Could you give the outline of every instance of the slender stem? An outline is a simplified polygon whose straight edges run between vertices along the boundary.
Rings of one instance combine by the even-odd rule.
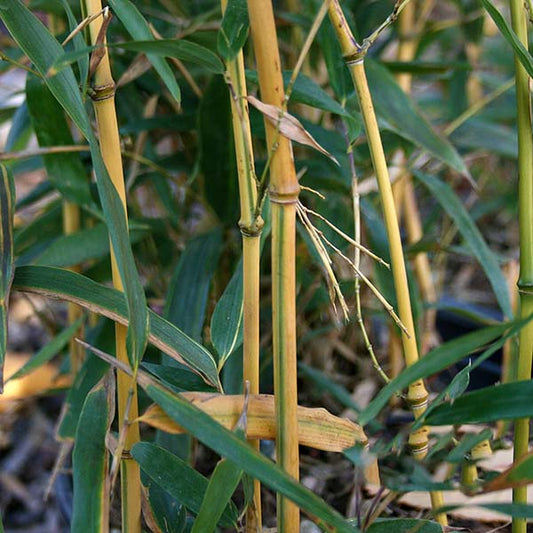
[[[404,258],[393,194],[383,147],[364,68],[364,53],[353,37],[338,0],[332,0],[329,7],[329,15],[341,46],[342,52],[351,73],[358,97],[373,165],[378,183],[391,255],[391,264],[400,320],[408,330],[401,332],[402,346],[407,366],[417,363],[419,357],[416,339]],[[417,419],[427,409],[428,393],[422,380],[417,380],[409,386],[407,399]],[[428,444],[428,432],[425,427],[411,433],[409,437],[409,443],[415,457],[422,458],[427,454]],[[440,507],[443,495],[434,491],[431,495],[433,508]],[[438,521],[444,522],[446,518],[438,515]]]
[[[243,256],[243,378],[245,390],[247,385],[249,394],[258,394],[260,389],[260,367],[259,363],[260,347],[260,239],[263,221],[256,207],[258,196],[249,119],[243,54],[241,50],[235,58],[227,63],[227,78],[230,91],[233,128],[238,175],[241,216],[239,222],[242,234]],[[259,480],[255,479],[253,499],[246,512],[245,533],[255,533],[262,529],[261,504],[261,486]],[[249,444],[259,452],[259,439],[250,439]],[[222,10],[226,8],[226,0],[221,0]]]
[[[112,76],[107,48],[104,47],[104,54],[94,73],[92,96],[97,122],[100,145],[103,159],[112,181],[122,201],[126,214],[126,195],[114,96],[115,85]],[[130,533],[141,533],[141,491],[139,466],[129,454],[129,450],[140,438],[138,422],[128,423],[121,466],[122,514],[122,531]],[[122,428],[125,421],[134,420],[138,417],[137,389],[135,379],[118,370],[117,377],[118,407],[119,424]],[[116,354],[117,359],[129,365],[126,344],[127,327],[116,323],[115,330]],[[124,290],[112,247],[111,248],[112,278],[115,289]],[[91,45],[96,43],[103,22],[101,16],[90,23]],[[85,0],[86,12],[88,16],[102,11],[101,0]]]
[[[276,128],[265,120],[268,147],[270,152],[275,142],[278,146],[271,160],[269,193],[272,218],[272,294],[274,385],[277,426],[277,458],[281,466],[294,478],[299,479],[299,457],[297,427],[296,333],[295,240],[296,207],[299,191],[290,142],[287,138],[276,134]],[[283,108],[286,104],[272,3],[268,0],[248,0],[248,8],[262,100],[266,103]],[[283,533],[299,533],[299,508],[287,499],[278,495],[278,532]]]
[[[515,55],[515,68],[518,136],[519,210],[520,260],[520,272],[518,284],[520,299],[520,315],[525,318],[533,313],[533,149],[531,125],[531,107],[530,80],[524,68]],[[518,380],[531,380],[533,345],[533,323],[531,322],[520,330],[519,337]],[[511,0],[510,4],[513,29],[524,46],[528,48],[527,23],[527,14],[522,0]],[[520,419],[515,421],[514,444],[514,461],[528,453],[529,443],[529,419]],[[527,486],[513,489],[513,503],[527,503]],[[526,519],[513,518],[512,533],[525,533],[527,529]]]

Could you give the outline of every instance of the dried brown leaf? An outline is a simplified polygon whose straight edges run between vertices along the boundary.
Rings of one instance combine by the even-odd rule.
[[[339,166],[337,159],[321,146],[303,126],[298,119],[291,115],[287,112],[283,112],[281,108],[270,104],[265,104],[253,96],[247,96],[247,100],[267,118],[274,127],[278,127],[281,134],[291,140],[311,147],[325,155]]]

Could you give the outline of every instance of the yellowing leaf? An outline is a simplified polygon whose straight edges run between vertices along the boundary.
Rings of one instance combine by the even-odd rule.
[[[367,443],[367,438],[361,427],[349,420],[337,417],[322,408],[309,408],[298,406],[298,420],[299,440],[300,444],[322,450],[339,452],[358,443]],[[180,395],[211,416],[224,426],[231,429],[235,426],[243,410],[245,398],[241,395],[224,395],[213,393],[187,392]],[[261,394],[259,395],[250,395],[247,416],[246,436],[250,439],[261,439],[274,440],[276,435],[274,396]],[[177,424],[157,405],[151,405],[138,420],[169,433],[183,433],[184,429]]]
[[[253,96],[248,96],[247,99],[255,108],[259,110],[274,127],[279,127],[279,132],[284,136],[291,140],[311,147],[325,155],[338,165],[337,159],[321,146],[302,125],[298,119],[286,112],[283,112],[279,107],[269,104],[265,104]]]

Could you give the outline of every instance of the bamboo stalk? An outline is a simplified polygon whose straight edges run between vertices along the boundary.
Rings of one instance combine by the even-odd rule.
[[[296,342],[295,267],[295,238],[296,204],[299,192],[290,142],[287,138],[278,135],[275,127],[265,120],[269,153],[275,150],[271,161],[269,194],[272,218],[272,290],[274,385],[277,426],[277,459],[281,466],[295,479],[299,479],[299,460],[297,418]],[[267,0],[248,0],[248,8],[262,100],[283,110],[285,97],[272,3]],[[294,503],[278,495],[278,530],[282,533],[299,533],[299,509]]]
[[[80,209],[78,204],[64,200],[62,208],[63,214],[63,234],[68,235],[77,232],[80,228]],[[69,342],[69,348],[71,372],[72,376],[75,377],[82,365],[84,356],[84,349],[75,341],[75,337],[79,337],[83,338],[82,326]],[[82,315],[83,311],[79,306],[73,303],[68,303],[67,308],[67,319],[69,325],[77,321]],[[75,272],[80,272],[80,268],[77,264],[69,269]]]
[[[230,91],[233,129],[239,184],[240,209],[241,213],[239,224],[242,236],[243,256],[243,376],[244,386],[251,395],[259,394],[260,386],[259,353],[260,353],[260,239],[263,221],[260,215],[256,213],[257,191],[248,108],[243,54],[241,50],[236,57],[227,63],[227,77]],[[255,479],[253,500],[246,513],[245,528],[246,533],[255,533],[262,529],[261,508],[261,486],[259,480]],[[250,445],[259,452],[259,440],[249,439]],[[222,10],[225,10],[227,0],[221,0]]]
[[[405,361],[408,366],[417,362],[419,357],[416,339],[403,251],[393,195],[385,156],[364,68],[364,59],[366,52],[355,40],[340,6],[338,0],[332,0],[329,5],[329,15],[337,36],[346,63],[350,70],[359,101],[368,143],[382,203],[391,256],[391,264],[400,320],[408,330],[400,332]],[[422,380],[417,380],[409,386],[407,399],[416,419],[427,409],[428,393]],[[415,457],[422,458],[427,454],[428,442],[428,432],[425,427],[409,434],[409,443]],[[438,492],[431,492],[432,508],[438,508],[443,504],[442,494]],[[437,515],[437,520],[444,524],[447,518],[443,515]]]
[[[519,207],[520,265],[520,273],[517,286],[520,298],[520,318],[529,317],[533,312],[533,149],[531,125],[531,109],[530,78],[515,55],[515,67],[518,139]],[[529,322],[527,326],[520,329],[517,380],[531,380],[533,348],[533,323]],[[519,0],[511,0],[510,4],[513,29],[524,46],[528,48],[527,16],[523,2]],[[518,460],[528,453],[529,443],[529,419],[520,419],[515,421],[514,444],[514,461]],[[513,489],[513,503],[527,503],[527,486]],[[526,519],[513,518],[512,533],[525,533],[527,529]]]
[[[124,451],[122,455],[121,466],[122,520],[122,531],[130,533],[141,533],[141,491],[139,466],[129,454],[129,450],[140,439],[138,423],[129,423],[128,420],[134,420],[138,417],[137,392],[135,379],[118,370],[117,380],[119,427],[127,426]],[[91,94],[95,111],[102,156],[110,177],[120,197],[126,214],[126,197],[118,127],[114,102],[115,86],[111,71],[108,52],[104,47],[101,60],[96,67],[93,80]],[[127,327],[117,323],[115,327],[116,358],[129,365],[126,343]],[[112,246],[111,248],[112,279],[114,287],[122,291],[123,287]],[[89,24],[91,44],[97,43],[103,20],[99,17]],[[89,16],[102,10],[101,0],[85,0],[86,12]]]

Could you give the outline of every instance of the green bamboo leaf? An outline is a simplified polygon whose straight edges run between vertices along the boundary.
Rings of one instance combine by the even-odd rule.
[[[465,394],[451,403],[449,402],[436,406],[426,419],[426,423],[430,425],[464,424],[469,423],[482,423],[520,418],[529,418],[533,416],[533,403],[530,398],[533,393],[533,381],[522,381],[488,387]]]
[[[120,198],[110,178],[102,158],[100,148],[91,127],[90,121],[85,109],[73,71],[69,66],[52,77],[47,77],[48,70],[64,53],[63,48],[39,20],[27,9],[23,3],[16,0],[5,0],[0,3],[0,16],[10,33],[44,79],[49,89],[77,126],[89,143],[100,197],[118,267],[125,292],[128,309],[128,316],[132,318],[128,332],[128,355],[131,365],[135,366],[140,362],[147,342],[148,318],[146,302],[143,288],[139,279],[129,241],[125,212]]]
[[[217,38],[217,46],[219,54],[227,61],[234,59],[245,43],[248,35],[249,23],[246,0],[228,0],[219,32]]]
[[[476,434],[466,434],[452,451],[446,456],[446,461],[450,463],[458,463],[464,461],[465,455],[470,452],[473,447],[486,440],[490,440],[492,437],[492,430],[488,428]]]
[[[83,54],[78,58],[79,75],[82,88],[82,94],[85,95],[87,91],[87,86],[89,79],[89,53]],[[78,23],[67,0],[60,0],[67,16],[69,27],[69,31],[72,32],[77,28]],[[79,51],[85,48],[86,44],[82,32],[78,32],[73,38],[74,48]]]
[[[128,50],[149,54],[175,58],[184,61],[196,64],[206,69],[211,73],[220,74],[224,74],[224,67],[220,59],[212,51],[205,47],[190,41],[173,39],[163,39],[155,41],[133,41],[113,44],[114,47],[122,48]]]
[[[462,159],[455,149],[448,140],[438,135],[427,121],[414,106],[411,99],[401,90],[394,78],[385,67],[372,60],[365,59],[365,69],[374,104],[377,112],[380,117],[384,118],[388,126],[399,135],[426,150],[431,154],[462,174],[469,175],[468,171]]]
[[[179,391],[193,391],[216,392],[216,388],[206,383],[198,374],[193,372],[186,366],[175,361],[174,365],[170,366],[166,364],[142,363],[141,367],[167,386],[172,389]]]
[[[441,525],[433,521],[420,519],[400,518],[394,518],[390,519],[378,519],[370,525],[370,526],[366,531],[370,533],[442,533],[443,529]]]
[[[519,518],[533,518],[533,505],[514,503],[486,503],[476,502],[475,506],[480,507],[514,517]],[[437,511],[447,513],[455,509],[462,508],[474,505],[466,503],[462,505],[447,505],[442,507]]]
[[[187,245],[180,258],[170,285],[167,297],[167,308],[165,314],[168,320],[186,334],[197,341],[201,340],[211,279],[217,267],[222,245],[222,236],[220,228],[198,236],[191,240]]]
[[[403,370],[399,376],[383,387],[374,400],[360,413],[358,422],[364,426],[376,417],[381,409],[385,406],[391,397],[415,381],[432,375],[462,359],[472,352],[485,344],[493,341],[504,333],[509,328],[509,324],[503,324],[479,330],[448,342],[432,350],[417,362]],[[517,332],[514,326],[513,333]],[[523,323],[518,323],[523,327]]]
[[[209,481],[199,512],[192,528],[191,533],[212,533],[215,529],[225,508],[231,501],[231,497],[235,491],[243,475],[243,470],[234,463],[227,459],[223,459],[217,464]]]
[[[82,324],[83,320],[83,317],[81,317],[62,331],[52,339],[52,341],[47,344],[42,348],[24,365],[10,377],[8,381],[19,379],[28,374],[49,361],[63,349]]]
[[[472,219],[449,185],[434,177],[417,171],[415,175],[421,182],[425,184],[447,213],[452,219],[474,255],[483,269],[494,291],[497,300],[505,316],[509,318],[513,316],[509,295],[507,283],[495,256],[486,243]]]
[[[15,189],[13,179],[11,174],[5,166],[0,164],[0,234],[0,392],[3,392],[3,371],[5,356],[7,348],[7,306],[9,299],[9,294],[12,282],[14,265],[13,260],[13,223],[15,207]]]
[[[264,456],[251,448],[235,434],[213,421],[211,417],[180,397],[163,388],[149,383],[146,387],[147,394],[175,421],[183,427],[192,435],[216,452],[242,466],[243,470],[259,480],[266,485],[294,501],[297,505],[318,519],[319,523],[331,525],[339,533],[353,533],[358,531],[356,527],[349,524],[341,515],[308,489],[297,482],[279,467]],[[138,445],[133,448],[135,452]]]
[[[291,101],[295,101],[319,109],[343,116],[349,118],[353,118],[351,114],[335,100],[313,80],[303,74],[299,74],[293,86],[291,97]],[[246,70],[246,78],[253,83],[258,84],[258,78],[257,71]],[[292,75],[292,71],[283,71],[283,78],[285,86],[289,83]]]
[[[219,356],[218,367],[222,368],[228,357],[242,344],[243,336],[242,330],[243,318],[243,283],[242,260],[241,260],[216,306],[211,319],[211,339],[216,350]]]
[[[152,33],[148,24],[136,6],[129,0],[109,0],[109,5],[113,11],[124,25],[126,29],[133,39],[140,41],[155,41]],[[177,102],[181,101],[180,89],[176,80],[173,72],[165,59],[155,54],[147,53],[147,57],[150,62],[165,84],[171,94]]]
[[[518,145],[518,141],[516,129],[507,125],[494,123],[480,118],[475,118],[467,121],[451,134],[450,137],[455,144],[460,147],[470,151],[475,150],[481,150],[515,160],[517,159]]]
[[[71,531],[102,532],[108,531],[109,519],[109,489],[107,479],[108,455],[106,441],[106,435],[113,417],[113,382],[111,378],[103,379],[89,394],[86,399],[82,410],[78,425],[73,453],[73,489],[74,495]]]
[[[81,230],[72,234],[60,236],[51,243],[35,260],[35,264],[49,266],[66,267],[82,263],[89,260],[103,257],[109,254],[109,238],[106,226],[101,223],[91,228]],[[138,242],[146,235],[146,231],[130,229],[130,241],[132,244]]]
[[[88,352],[81,368],[76,375],[74,382],[68,391],[57,433],[58,439],[65,441],[70,441],[74,439],[78,423],[85,400],[88,394],[91,390],[104,376],[109,369],[109,365],[101,359],[90,352]],[[114,342],[112,322],[107,323],[112,327],[107,329],[108,339]],[[99,345],[105,344],[105,339],[100,339]],[[108,347],[112,350],[112,345]]]
[[[515,53],[515,57],[517,57],[531,78],[533,76],[533,61],[529,52],[521,42],[514,31],[494,5],[490,0],[481,0],[481,2],[507,42],[511,45]]]
[[[222,76],[213,76],[206,88],[200,106],[198,122],[200,152],[199,157],[200,168],[205,178],[205,197],[220,219],[227,225],[234,224],[239,217],[239,199],[236,161],[235,154],[230,101],[228,97],[228,89]]]
[[[30,74],[27,78],[26,85],[26,100],[34,131],[41,147],[65,146],[74,144],[70,129],[65,119],[63,110],[42,79]],[[67,200],[80,204],[89,205],[93,203],[91,198],[88,175],[80,160],[79,154],[73,153],[45,154],[43,158],[49,179]]]
[[[200,510],[203,498],[208,486],[208,480],[201,474],[189,466],[188,463],[164,449],[152,443],[141,442],[134,445],[131,451],[132,456],[139,464],[144,473],[153,480],[179,502],[185,506],[196,515]],[[225,506],[220,522],[222,527],[236,527],[238,512],[234,504],[230,502],[229,506]]]
[[[182,533],[186,532],[187,518],[186,508],[155,482],[143,474],[142,481],[148,492],[148,500],[153,518],[160,529],[160,533]]]
[[[14,287],[18,290],[37,293],[52,298],[70,301],[120,323],[128,325],[126,302],[122,293],[116,290],[97,283],[79,274],[69,271],[51,267],[31,266],[17,267],[14,279]],[[202,346],[186,335],[172,324],[149,310],[150,318],[149,341],[164,352],[177,359],[182,361],[215,387],[219,386],[217,369],[212,355]]]

